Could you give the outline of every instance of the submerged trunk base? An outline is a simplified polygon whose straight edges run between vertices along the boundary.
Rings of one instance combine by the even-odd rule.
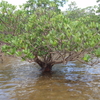
[[[41,67],[41,70],[44,74],[45,72],[48,73],[52,71],[52,66],[54,66],[50,63],[43,66],[39,66]]]
[[[52,71],[52,67],[48,66],[41,69],[43,70],[41,71],[46,72],[51,72]]]
[[[35,62],[41,67],[41,71],[44,72],[51,72],[52,71],[52,67],[54,64],[55,63],[51,62],[46,63],[37,58],[36,57]]]

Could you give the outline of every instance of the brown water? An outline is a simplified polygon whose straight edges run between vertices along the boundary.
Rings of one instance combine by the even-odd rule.
[[[70,62],[65,66],[59,65],[55,65],[51,74],[41,74],[40,70],[39,72],[39,67],[33,63],[29,64],[28,62],[24,62],[20,61],[20,59],[11,58],[7,57],[9,58],[5,58],[4,63],[0,63],[0,100],[100,100],[100,64],[96,65],[92,67],[84,65],[74,62]]]

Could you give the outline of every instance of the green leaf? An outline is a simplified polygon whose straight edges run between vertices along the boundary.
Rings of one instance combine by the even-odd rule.
[[[95,49],[95,55],[98,57],[100,57],[100,49],[99,47],[96,51]]]
[[[22,54],[22,52],[18,51],[16,53],[17,56],[21,56]]]
[[[89,61],[91,56],[87,54],[85,54],[83,58],[84,61],[88,62]]]

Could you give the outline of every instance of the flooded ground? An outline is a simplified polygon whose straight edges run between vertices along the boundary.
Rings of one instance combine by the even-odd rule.
[[[56,65],[54,66],[51,74],[42,74],[39,70],[39,66],[33,63],[24,62],[20,61],[20,59],[13,58],[7,57],[9,58],[5,58],[4,63],[0,63],[0,100],[100,100],[100,64],[96,65],[92,67],[84,65],[74,62],[69,62],[66,66],[60,65]]]

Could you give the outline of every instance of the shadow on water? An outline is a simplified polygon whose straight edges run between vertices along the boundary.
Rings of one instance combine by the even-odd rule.
[[[11,59],[6,59],[4,63],[2,64],[0,64],[0,100],[66,100],[64,99],[71,100],[99,100],[100,98],[100,79],[100,64],[96,65],[92,67],[85,65],[83,65],[77,62],[70,62],[65,66],[61,64],[57,65],[54,66],[51,73],[47,74],[47,73],[44,74],[39,71],[39,67],[37,64],[33,63],[23,62],[19,60],[21,59],[9,58]]]

